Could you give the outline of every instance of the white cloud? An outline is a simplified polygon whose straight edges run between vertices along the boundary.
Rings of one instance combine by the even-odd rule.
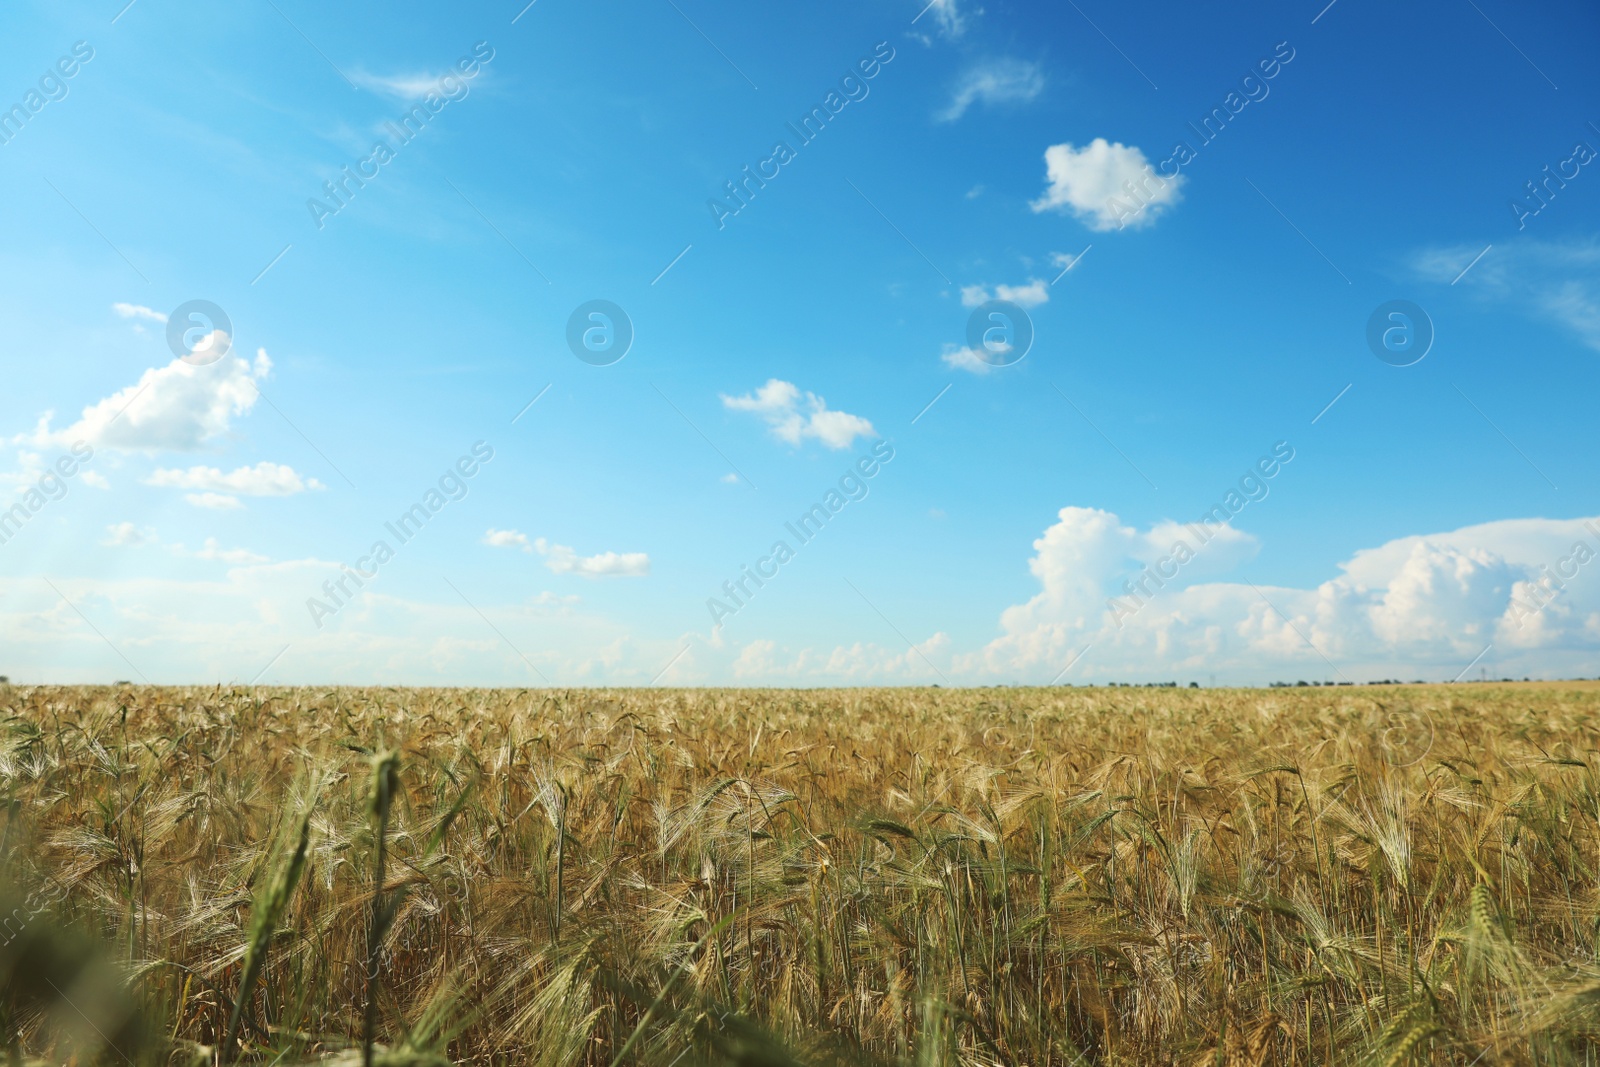
[[[914,22],[924,17],[930,17],[938,29],[946,37],[952,39],[963,35],[966,23],[965,15],[960,6],[962,0],[933,0],[925,4],[920,0],[915,0],[922,12],[913,19]]]
[[[1064,272],[1072,270],[1088,251],[1087,247],[1084,252],[1075,255],[1053,252],[1050,257],[1052,264],[1057,267],[1062,268]]]
[[[1004,611],[994,642],[962,651],[931,625],[904,631],[917,644],[874,644],[864,636],[790,645],[771,633],[641,633],[637,621],[585,612],[574,597],[527,590],[462,602],[448,591],[407,601],[380,577],[320,632],[307,616],[306,597],[344,573],[333,560],[249,561],[255,553],[210,542],[196,553],[166,546],[186,560],[216,559],[227,567],[193,566],[185,579],[122,573],[50,576],[58,589],[96,621],[93,630],[48,586],[32,577],[0,575],[0,643],[39,680],[87,682],[127,676],[127,666],[106,647],[102,632],[147,675],[185,683],[252,678],[293,642],[267,680],[393,685],[542,684],[529,662],[553,684],[859,684],[1048,682],[1089,645],[1063,681],[1222,681],[1454,678],[1492,642],[1469,676],[1593,676],[1600,654],[1600,519],[1521,519],[1391,540],[1328,567],[1329,579],[1305,588],[1276,585],[1241,570],[1258,547],[1253,537],[1217,526],[1205,548],[1119,628],[1106,623],[1106,600],[1165,557],[1185,528],[1169,522],[1136,529],[1094,508],[1066,508],[1036,540],[1031,565],[1038,594]],[[862,607],[860,633],[876,634],[882,621]],[[1535,597],[1533,582],[1557,574],[1563,585]],[[546,558],[575,563],[573,550],[545,544]],[[482,623],[485,617],[528,657],[525,661]],[[1544,609],[1525,615],[1515,605],[1535,599]],[[830,636],[841,623],[823,621],[812,632]]]
[[[121,317],[126,318],[144,319],[165,324],[169,317],[146,306],[121,302],[117,302],[112,305],[113,311]]]
[[[1022,308],[1030,308],[1047,302],[1049,298],[1048,284],[1041,279],[1032,279],[1024,286],[997,285],[992,293],[982,285],[963,286],[961,292],[962,304],[967,307],[978,307],[992,299],[1011,302]]]
[[[240,509],[245,507],[237,497],[225,494],[213,492],[186,493],[184,499],[191,505],[202,508],[220,510]]]
[[[1255,540],[1231,527],[1214,528],[1204,547],[1193,528],[1163,523],[1141,534],[1100,509],[1067,507],[1036,542],[1030,566],[1041,592],[1001,613],[1002,634],[977,655],[956,658],[960,669],[1047,679],[1083,654],[1067,680],[1223,670],[1254,673],[1259,681],[1290,676],[1362,681],[1403,671],[1407,677],[1453,678],[1491,644],[1482,662],[1492,674],[1502,660],[1538,649],[1545,664],[1567,663],[1569,672],[1600,650],[1600,523],[1593,520],[1510,519],[1444,533],[1406,537],[1358,553],[1338,566],[1340,574],[1309,589],[1209,580],[1250,558]],[[1164,567],[1180,537],[1197,555],[1158,586],[1144,567]],[[1533,583],[1556,571],[1565,579],[1558,593],[1535,593]]]
[[[406,102],[421,101],[431,94],[447,96],[442,80],[450,76],[464,85],[476,79],[463,77],[452,70],[437,74],[426,72],[398,75],[376,75],[357,70],[352,77],[354,81],[363,87]]]
[[[937,117],[942,121],[949,122],[958,119],[975,103],[990,105],[1005,103],[1026,103],[1036,98],[1044,90],[1045,80],[1039,64],[1015,59],[1003,58],[978,64],[965,71],[952,94],[951,102]]]
[[[777,667],[773,654],[777,649],[777,642],[767,639],[755,639],[744,645],[731,667],[734,678],[770,678],[776,673]]]
[[[211,491],[249,496],[283,496],[296,494],[308,490],[319,490],[325,488],[316,478],[303,478],[290,467],[263,460],[252,467],[241,467],[226,473],[215,467],[196,466],[186,469],[156,469],[146,480],[145,484],[153,486]]]
[[[1152,225],[1160,215],[1178,203],[1183,176],[1165,178],[1155,172],[1139,148],[1097,138],[1080,149],[1067,142],[1047,147],[1045,154],[1048,185],[1044,195],[1030,204],[1035,213],[1050,210],[1070,212],[1092,230],[1106,231],[1130,225],[1136,228]]]
[[[403,685],[544,684],[529,662],[556,684],[648,684],[688,642],[706,643],[691,633],[641,637],[634,625],[584,610],[577,595],[528,590],[481,594],[455,577],[477,607],[463,603],[447,586],[436,582],[419,600],[401,598],[387,574],[367,587],[320,631],[309,617],[305,599],[347,574],[336,560],[303,559],[261,563],[228,563],[238,549],[220,545],[211,551],[222,563],[210,564],[185,551],[156,575],[125,567],[104,574],[92,565],[84,575],[57,570],[49,576],[61,593],[95,622],[92,629],[62,597],[35,576],[0,576],[0,645],[19,666],[10,672],[14,681],[79,683],[129,677],[130,668],[107,644],[103,634],[148,678],[198,683],[260,679],[263,684],[309,679]],[[682,680],[707,681],[691,652],[670,676]],[[486,616],[527,658],[517,654],[483,621]]]
[[[988,354],[977,349],[947,343],[940,358],[947,367],[981,375],[991,373],[997,366],[984,356]],[[996,345],[997,349],[1007,346]]]
[[[499,530],[491,528],[486,532],[482,543],[495,547],[518,548],[525,552],[532,552],[532,547],[528,537],[524,534],[515,530]]]
[[[938,668],[939,663],[947,661],[950,642],[948,634],[936,632],[929,637],[903,650],[884,649],[874,644],[857,642],[849,646],[837,646],[829,654],[818,673],[829,677],[841,677],[851,682],[859,682],[874,679],[910,681],[914,680],[931,681],[936,678],[947,681],[948,677]]]
[[[640,577],[648,575],[650,563],[648,554],[606,552],[586,557],[580,556],[570,547],[547,542],[544,538],[535,539],[534,548],[544,557],[547,569],[558,574],[570,574],[592,579],[606,577]]]
[[[132,547],[152,543],[155,539],[155,533],[153,529],[137,527],[134,523],[125,521],[107,526],[107,538],[101,544],[112,547]]]
[[[207,537],[201,550],[191,553],[185,553],[197,559],[223,562],[237,565],[246,564],[256,564],[268,562],[268,558],[244,549],[222,549],[215,538]],[[174,546],[175,551],[183,553],[182,545]]]
[[[55,464],[47,464],[43,454],[25,449],[18,449],[16,458],[17,466],[15,470],[0,472],[0,486],[12,486],[20,494],[33,490],[43,491],[47,496],[55,496],[60,490],[53,488],[57,483],[65,484],[69,492],[72,485],[79,483],[98,489],[110,489],[109,482],[98,472],[79,467],[75,476],[63,478]],[[58,464],[61,457],[55,457]]]
[[[38,487],[41,478],[47,477],[55,481],[60,481],[59,473],[46,463],[45,458],[41,453],[19,448],[17,455],[17,470],[0,473],[0,485],[10,485],[15,487],[19,493]]]
[[[1441,284],[1455,283],[1483,297],[1510,303],[1528,317],[1543,322],[1557,321],[1587,347],[1600,352],[1600,238],[1548,242],[1522,238],[1496,244],[1485,253],[1483,244],[1430,247],[1413,254],[1409,265],[1418,277]]]
[[[233,417],[250,412],[259,394],[255,383],[269,374],[272,362],[261,348],[253,366],[240,357],[228,357],[206,366],[196,366],[175,358],[168,366],[146,370],[139,381],[83,409],[80,420],[60,430],[50,430],[51,412],[44,413],[32,434],[19,435],[13,441],[40,446],[70,447],[73,442],[86,441],[93,447],[146,452],[164,451],[189,452],[200,450],[230,430]],[[214,336],[205,343],[217,343]]]
[[[878,436],[868,419],[828,408],[823,398],[809,392],[802,394],[795,384],[775,379],[770,380],[754,393],[739,397],[720,395],[725,407],[731,410],[752,412],[764,419],[776,437],[793,445],[799,445],[807,438],[813,438],[834,449],[847,449],[856,438]]]
[[[725,484],[737,484],[742,480],[738,474],[734,472],[729,472],[720,477],[719,481]]]
[[[235,564],[253,564],[267,562],[269,558],[243,549],[222,549],[215,537],[207,537],[201,550],[190,552],[181,542],[166,546],[174,555],[210,561],[217,561]],[[107,537],[101,544],[110,547],[134,547],[159,543],[155,530],[126,521],[107,526]]]
[[[944,670],[950,662],[950,637],[942,632],[936,632],[930,637],[907,648],[889,649],[870,642],[857,642],[823,651],[808,648],[793,652],[768,639],[755,639],[744,644],[727,669],[735,680],[748,683],[797,682],[814,682],[826,679],[854,685],[874,681],[901,683],[950,681]]]

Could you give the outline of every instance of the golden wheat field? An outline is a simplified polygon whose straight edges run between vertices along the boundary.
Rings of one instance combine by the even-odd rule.
[[[978,1065],[1595,1064],[1600,1036],[1600,685],[1554,684],[1275,689],[479,690],[15,687],[0,689],[0,774],[6,802],[0,1004],[11,1062],[289,1065],[316,1061],[685,1067],[696,1063]]]

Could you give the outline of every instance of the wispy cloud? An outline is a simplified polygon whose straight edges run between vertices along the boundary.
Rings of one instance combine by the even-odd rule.
[[[165,324],[168,319],[167,315],[142,305],[120,302],[112,303],[112,310],[122,318],[143,319]]]
[[[937,116],[941,121],[952,122],[962,117],[974,103],[987,105],[1027,103],[1038,97],[1045,87],[1045,77],[1039,64],[1011,58],[1001,58],[983,62],[969,68],[962,75],[954,89],[949,103]]]
[[[1411,256],[1409,266],[1419,278],[1446,286],[1454,284],[1482,298],[1506,302],[1534,320],[1558,322],[1586,346],[1600,352],[1600,237],[1561,241],[1541,241],[1523,238],[1496,244],[1485,254],[1485,244],[1471,243],[1423,248]]]
[[[966,26],[966,13],[962,8],[962,0],[915,0],[920,11],[913,22],[924,24],[930,23],[942,35],[948,39],[960,37],[964,33]]]
[[[268,562],[270,558],[242,548],[223,549],[215,537],[207,537],[200,549],[191,551],[181,543],[174,543],[163,546],[172,554],[180,557],[234,564],[254,564]],[[137,547],[160,544],[155,529],[125,521],[107,526],[107,538],[101,543],[108,547]]]
[[[183,498],[191,505],[202,508],[216,510],[234,510],[244,508],[243,504],[238,497],[226,494],[213,492],[187,493]]]
[[[151,543],[155,541],[155,533],[153,529],[140,527],[132,522],[125,521],[107,526],[107,537],[101,544],[110,547],[133,547]]]
[[[440,73],[422,72],[394,75],[378,75],[360,71],[352,73],[352,80],[362,87],[404,101],[418,101],[426,99],[430,94],[445,95],[449,87],[443,79],[450,78],[456,82],[465,81],[450,70]]]
[[[182,545],[174,545],[174,550],[179,554],[203,560],[236,564],[253,564],[269,562],[269,557],[242,548],[228,549],[221,548],[216,538],[207,537],[201,549],[191,552],[184,549]]]

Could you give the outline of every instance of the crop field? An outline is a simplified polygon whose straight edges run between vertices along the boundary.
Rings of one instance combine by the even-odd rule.
[[[1550,683],[1271,689],[468,690],[200,688],[0,688],[1,890],[0,1013],[11,1063],[453,1063],[679,1067],[701,1063],[974,1065],[1597,1064],[1600,1044],[1600,684]]]

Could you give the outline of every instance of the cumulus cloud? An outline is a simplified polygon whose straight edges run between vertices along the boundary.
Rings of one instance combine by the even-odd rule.
[[[189,452],[201,450],[229,431],[233,419],[250,411],[260,395],[255,383],[268,375],[272,364],[264,349],[260,349],[253,365],[238,357],[228,357],[206,366],[195,366],[176,358],[165,367],[147,369],[137,382],[83,409],[79,421],[59,430],[51,430],[52,412],[43,413],[34,431],[12,439],[39,447],[68,447],[76,441],[87,441],[92,447],[141,452]],[[206,344],[218,342],[215,331]]]
[[[1035,213],[1050,210],[1071,213],[1092,230],[1105,231],[1131,226],[1138,228],[1150,225],[1179,202],[1183,176],[1165,178],[1156,173],[1139,148],[1097,138],[1081,148],[1065,143],[1049,146],[1045,153],[1048,186],[1041,197],[1030,204]]]
[[[501,530],[490,528],[486,532],[482,543],[495,547],[512,548],[519,548],[525,552],[532,552],[532,546],[528,536],[516,530]]]
[[[1030,308],[1047,302],[1049,298],[1048,284],[1041,279],[1031,279],[1027,285],[1015,286],[1000,284],[991,291],[983,285],[963,286],[961,292],[962,304],[967,307],[978,307],[992,299],[1011,302],[1022,308]]]
[[[802,393],[793,383],[770,378],[767,383],[752,394],[739,397],[721,396],[724,406],[731,410],[751,412],[761,417],[780,440],[798,446],[807,438],[816,439],[832,449],[847,449],[856,438],[878,436],[872,425],[866,418],[828,408],[823,398],[809,392]]]
[[[217,510],[227,510],[240,509],[244,507],[243,503],[237,497],[227,494],[212,492],[201,492],[199,493],[186,493],[184,499],[191,505],[202,508]]]
[[[151,486],[200,490],[249,496],[288,496],[308,490],[319,490],[326,487],[315,478],[303,478],[289,466],[263,460],[252,467],[241,467],[226,473],[215,467],[196,466],[186,469],[156,469],[145,481]]]
[[[1600,518],[1510,520],[1391,540],[1357,552],[1305,587],[1270,584],[1244,570],[1258,547],[1254,537],[1217,525],[1195,557],[1156,587],[1141,610],[1113,625],[1106,603],[1167,558],[1187,528],[1170,522],[1137,527],[1099,508],[1065,508],[1034,541],[1030,567],[1037,589],[1003,612],[994,641],[962,650],[934,626],[903,622],[914,645],[831,638],[839,620],[816,631],[825,641],[789,645],[772,633],[642,634],[634,623],[581,610],[573,597],[527,590],[465,604],[450,595],[409,601],[374,583],[311,642],[304,597],[343,572],[333,560],[249,561],[256,553],[209,543],[195,552],[165,546],[181,558],[225,562],[227,567],[194,566],[186,578],[55,575],[52,580],[73,602],[93,601],[97,632],[37,578],[0,575],[0,642],[42,677],[99,682],[126,672],[121,661],[110,661],[100,632],[127,651],[146,674],[190,681],[254,677],[294,639],[278,679],[324,678],[358,684],[527,684],[531,662],[555,684],[742,683],[779,684],[871,684],[1084,681],[1206,681],[1212,671],[1228,683],[1302,679],[1455,678],[1470,664],[1495,676],[1592,676],[1600,656]],[[579,574],[580,557],[568,547],[543,544],[544,559]],[[525,660],[482,624],[485,616],[529,657]],[[862,606],[863,635],[881,631],[881,620]],[[122,537],[152,536],[136,527]]]
[[[555,574],[569,574],[591,579],[607,577],[640,577],[648,575],[650,563],[648,554],[607,552],[585,557],[577,554],[571,547],[549,543],[543,538],[534,540],[534,548],[545,560],[546,567]]]
[[[1509,304],[1531,319],[1558,323],[1587,347],[1600,352],[1600,237],[1560,241],[1512,240],[1483,251],[1487,243],[1434,246],[1421,249],[1410,257],[1410,267],[1417,277],[1444,285],[1454,283],[1487,299]]]
[[[168,319],[167,315],[145,306],[122,302],[117,302],[112,305],[113,311],[122,318],[142,319],[165,324]]]
[[[1033,100],[1043,91],[1045,80],[1039,64],[1010,58],[1002,58],[975,65],[963,73],[954,90],[949,104],[937,117],[942,121],[950,122],[960,118],[975,103],[990,105],[1009,103],[1025,103]]]
[[[1339,574],[1310,589],[1210,580],[1251,558],[1256,541],[1229,526],[1210,527],[1204,543],[1194,528],[1162,523],[1141,533],[1100,509],[1068,507],[1035,543],[1029,566],[1041,589],[1035,596],[1001,613],[1002,634],[975,656],[957,659],[963,669],[1050,678],[1071,663],[1077,678],[1222,670],[1249,671],[1271,678],[1298,671],[1332,679],[1362,681],[1398,670],[1451,679],[1482,653],[1486,664],[1535,648],[1569,655],[1544,660],[1577,664],[1600,646],[1600,520],[1510,519],[1443,533],[1402,538],[1365,550],[1338,565]],[[1179,538],[1188,542],[1194,562],[1170,563]],[[1154,580],[1147,574],[1177,572]]]

